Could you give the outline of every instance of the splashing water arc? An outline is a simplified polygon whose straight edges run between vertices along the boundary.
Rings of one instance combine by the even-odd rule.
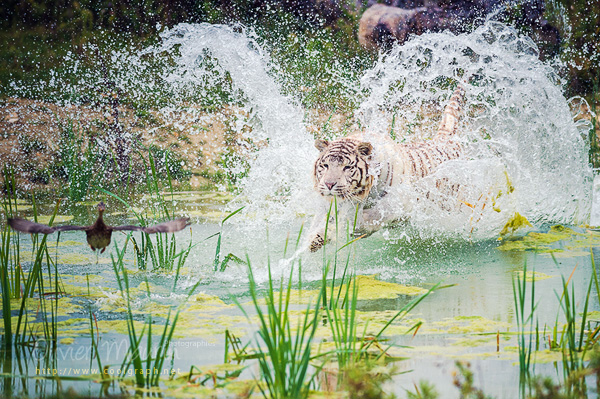
[[[490,21],[470,34],[432,33],[416,37],[384,55],[364,74],[356,91],[361,96],[357,112],[360,124],[373,139],[390,133],[390,120],[404,121],[404,125],[395,125],[397,141],[424,140],[433,134],[443,106],[457,83],[462,82],[467,92],[465,115],[461,121],[459,136],[467,155],[461,160],[448,162],[433,175],[418,183],[416,190],[399,187],[393,195],[408,198],[413,205],[411,209],[398,205],[394,212],[404,218],[409,211],[411,223],[420,229],[489,237],[497,233],[512,215],[518,212],[533,222],[586,223],[590,213],[592,171],[588,163],[587,124],[573,122],[568,102],[562,94],[559,78],[551,67],[539,61],[537,47],[528,37],[518,35],[512,28],[497,22]],[[202,24],[181,24],[162,34],[163,44],[152,51],[175,54],[176,67],[165,77],[176,92],[190,86],[206,84],[208,72],[203,65],[207,55],[216,60],[221,72],[230,76],[236,100],[243,103],[247,122],[253,128],[244,135],[254,141],[269,144],[249,154],[249,174],[241,181],[242,197],[249,214],[258,215],[272,223],[315,211],[310,207],[319,200],[312,190],[312,165],[317,155],[312,138],[303,125],[303,110],[282,93],[278,81],[280,72],[248,31],[225,26]],[[432,189],[435,180],[442,178],[464,187],[464,200],[477,206],[449,210],[432,203],[417,202],[418,193]],[[430,115],[423,111],[433,106],[437,112]]]
[[[242,127],[238,128],[242,137],[249,138],[258,143],[268,142],[268,146],[261,146],[260,151],[244,154],[251,160],[248,176],[240,182],[247,213],[267,212],[265,216],[274,220],[278,217],[284,219],[290,217],[289,209],[295,201],[302,202],[302,198],[312,193],[312,163],[317,154],[313,141],[303,125],[303,110],[282,94],[276,80],[271,76],[273,72],[269,57],[252,37],[243,30],[239,32],[229,26],[205,24],[180,24],[162,34],[162,46],[153,50],[157,53],[165,52],[172,53],[177,47],[179,55],[176,59],[176,68],[165,77],[175,91],[206,84],[210,73],[204,61],[207,56],[217,60],[221,73],[230,75],[234,93],[234,99],[245,104],[240,113],[245,121],[252,128],[250,133],[241,133]],[[287,199],[284,203],[266,199],[273,198],[273,194],[285,195]],[[208,79],[209,84],[215,81]]]

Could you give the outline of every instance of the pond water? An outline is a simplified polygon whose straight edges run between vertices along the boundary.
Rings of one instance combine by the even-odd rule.
[[[391,355],[408,358],[396,363],[398,373],[385,387],[401,396],[421,380],[431,381],[443,397],[459,397],[452,375],[456,360],[470,360],[477,387],[498,398],[519,396],[519,353],[513,284],[520,271],[535,271],[535,318],[539,331],[539,351],[531,368],[538,374],[561,380],[563,366],[560,351],[549,352],[551,330],[566,322],[559,301],[568,278],[579,316],[592,278],[591,250],[600,244],[600,233],[589,228],[592,199],[592,171],[588,163],[587,122],[577,117],[578,108],[564,98],[555,70],[539,61],[534,43],[505,25],[490,21],[473,33],[457,36],[447,33],[425,34],[381,57],[355,87],[357,124],[372,137],[405,131],[397,141],[422,141],[433,135],[442,108],[457,82],[466,85],[467,99],[460,135],[466,154],[463,160],[450,162],[411,188],[400,187],[387,195],[404,199],[392,208],[405,223],[375,233],[341,249],[346,239],[340,238],[315,254],[295,249],[296,238],[302,229],[301,243],[318,208],[328,205],[314,193],[311,172],[317,152],[304,124],[304,112],[294,100],[281,94],[276,68],[248,31],[223,26],[182,24],[162,34],[162,44],[114,61],[132,65],[127,84],[145,85],[134,72],[144,69],[144,56],[169,57],[175,64],[162,76],[173,101],[164,112],[189,99],[189,94],[210,86],[215,75],[226,74],[232,85],[232,94],[241,104],[239,134],[259,145],[243,153],[245,162],[228,166],[234,172],[245,172],[236,195],[213,192],[184,192],[164,196],[173,201],[175,214],[193,218],[190,228],[176,234],[178,249],[194,244],[180,274],[139,270],[131,240],[123,262],[129,269],[132,316],[140,332],[148,314],[161,324],[170,308],[184,303],[164,367],[187,373],[193,365],[207,371],[224,363],[226,329],[254,347],[256,331],[248,283],[247,255],[260,293],[265,292],[269,275],[278,282],[294,271],[293,285],[314,292],[323,277],[323,265],[331,264],[327,279],[339,279],[346,260],[368,290],[359,291],[358,317],[371,335],[417,294],[441,283],[444,287],[428,295],[414,310],[387,330],[383,337],[398,346],[388,349]],[[48,241],[64,286],[58,309],[58,348],[54,354],[44,351],[43,343],[3,353],[3,392],[41,396],[71,386],[94,395],[119,391],[117,383],[98,384],[98,364],[108,365],[107,373],[117,373],[128,345],[126,304],[120,292],[111,259],[126,245],[126,235],[117,233],[105,254],[92,254],[80,232],[64,232]],[[473,206],[447,210],[438,204],[415,201],[420,192],[430,189],[440,177],[461,184]],[[89,224],[94,217],[93,203],[60,207],[59,214],[76,224]],[[161,384],[165,396],[203,395],[202,387],[186,387],[185,379]],[[108,222],[121,223],[133,214],[109,198]],[[532,224],[499,239],[502,228],[521,214]],[[218,266],[231,253],[224,271],[214,271],[218,232],[222,237]],[[250,360],[239,378],[247,380],[258,374],[257,365]],[[29,237],[21,237],[23,266],[28,270]],[[592,290],[588,312],[600,311],[596,291]],[[330,340],[325,324],[317,331],[317,341]],[[416,335],[403,333],[418,320],[423,322]],[[251,313],[250,323],[234,302],[238,301]],[[239,207],[245,207],[221,226],[221,220]],[[306,309],[304,300],[293,301],[293,310]],[[32,304],[29,315],[39,321],[38,309]],[[92,382],[81,380],[76,373],[91,374]],[[41,213],[49,215],[52,204],[43,204]],[[97,343],[100,359],[93,356],[93,341]],[[189,302],[185,293],[197,284]]]
[[[519,374],[517,340],[517,329],[513,283],[525,265],[537,274],[535,284],[536,318],[541,342],[533,368],[537,374],[557,377],[562,371],[560,352],[550,352],[548,340],[556,323],[561,329],[565,320],[558,298],[563,292],[564,280],[570,277],[577,308],[581,313],[592,273],[590,249],[600,245],[600,233],[583,227],[542,227],[524,237],[520,235],[509,241],[481,240],[476,242],[457,238],[419,238],[417,233],[401,227],[383,230],[355,243],[350,250],[343,249],[338,256],[342,268],[349,253],[351,271],[368,278],[359,282],[367,287],[378,281],[394,284],[359,294],[358,310],[361,327],[368,319],[371,326],[367,331],[371,334],[411,299],[409,287],[428,289],[439,282],[448,286],[429,295],[402,321],[393,324],[384,335],[385,342],[400,345],[388,350],[389,354],[407,358],[394,363],[400,373],[385,385],[388,391],[401,395],[421,380],[433,382],[442,397],[459,397],[452,378],[456,360],[469,361],[475,374],[475,385],[495,397],[516,397],[519,393]],[[19,349],[3,361],[3,392],[49,394],[57,389],[57,381],[32,378],[55,373],[63,378],[61,388],[72,386],[78,391],[100,395],[104,388],[99,382],[98,367],[91,349],[89,311],[93,312],[95,333],[103,366],[110,365],[106,373],[117,373],[128,346],[125,311],[110,258],[125,244],[126,234],[115,234],[110,248],[96,257],[86,246],[84,235],[79,232],[64,232],[58,245],[50,240],[50,252],[56,254],[64,292],[59,301],[59,345],[54,355],[45,351],[43,342]],[[127,257],[134,319],[142,323],[149,312],[159,321],[165,317],[165,307],[186,302],[183,292],[198,281],[197,296],[182,311],[171,347],[173,360],[168,366],[181,373],[189,372],[191,365],[208,370],[223,363],[226,329],[254,347],[257,321],[254,315],[249,322],[234,303],[234,298],[252,314],[246,265],[232,261],[223,272],[214,272],[216,238],[212,237],[193,248],[174,292],[174,273],[137,271],[133,251],[128,251]],[[289,275],[291,264],[281,261],[288,231],[266,230],[249,234],[234,218],[223,229],[221,259],[230,252],[243,259],[248,254],[261,294],[267,287],[267,252],[271,260],[273,276],[276,281]],[[322,275],[323,256],[322,252],[302,255],[302,287],[309,290],[317,289]],[[191,224],[191,240],[196,243],[222,229],[211,219],[224,202],[213,200],[212,205],[203,208],[209,218]],[[178,396],[186,383],[181,381],[161,386],[166,396]],[[202,198],[205,204],[210,201],[204,193],[182,193],[189,205]],[[259,373],[251,360],[239,378],[249,380]],[[415,321],[424,322],[416,335],[403,333]],[[190,232],[176,233],[180,248],[186,247]],[[320,326],[318,341],[331,339],[327,326]],[[194,205],[184,206],[181,200],[178,213],[198,212]],[[593,292],[589,312],[598,310],[597,293]],[[291,238],[298,234],[301,223],[300,219],[289,231]],[[123,222],[123,215],[107,215],[111,223]],[[305,309],[306,301],[293,302],[293,309]],[[78,374],[89,374],[92,381],[81,380]],[[119,392],[117,384],[111,384],[109,392]],[[145,291],[145,280],[150,283],[150,296]],[[40,311],[34,303],[30,316]],[[22,237],[22,248],[27,249],[26,237]],[[87,298],[87,278],[92,296]],[[188,388],[191,395],[204,392]],[[333,260],[331,249],[324,257]],[[31,323],[33,330],[42,325]],[[92,206],[80,205],[81,210]]]

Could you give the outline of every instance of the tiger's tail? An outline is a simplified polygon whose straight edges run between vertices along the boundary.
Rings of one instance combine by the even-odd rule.
[[[435,138],[439,140],[447,140],[456,133],[465,100],[465,90],[461,83],[459,84],[450,99],[443,112],[441,121]]]

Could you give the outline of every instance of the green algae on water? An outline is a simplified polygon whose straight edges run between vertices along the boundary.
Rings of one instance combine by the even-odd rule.
[[[62,223],[67,222],[73,219],[73,215],[55,215],[54,219],[53,220],[53,225],[55,225],[59,223]],[[37,219],[37,223],[45,224],[49,224],[50,221],[52,217],[52,215],[38,215]],[[28,218],[32,221],[34,221],[32,217]]]
[[[550,228],[548,232],[543,233],[539,232],[532,232],[521,238],[512,240],[504,240],[498,249],[504,251],[534,251],[544,253],[553,253],[557,256],[589,256],[589,247],[600,246],[600,233],[587,229],[580,232],[568,227],[560,225],[555,225]],[[566,242],[561,248],[557,246],[560,241]]]
[[[356,276],[356,282],[358,285],[358,299],[361,300],[388,299],[392,299],[402,295],[412,296],[425,294],[427,290],[419,287],[411,286],[407,286],[399,284],[387,282],[379,280],[372,276],[358,275],[360,276]]]
[[[525,275],[525,281],[528,282],[539,281],[555,277],[544,273],[538,272],[527,271]],[[515,273],[518,275],[519,279],[523,280],[523,271],[516,271]]]

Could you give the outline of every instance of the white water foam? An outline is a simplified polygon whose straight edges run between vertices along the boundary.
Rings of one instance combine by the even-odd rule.
[[[412,141],[425,139],[433,134],[442,109],[457,82],[462,82],[466,89],[465,115],[461,119],[459,137],[467,153],[463,159],[446,163],[433,175],[412,186],[400,186],[386,198],[391,209],[423,231],[458,234],[469,238],[488,238],[496,234],[516,211],[535,223],[581,223],[589,220],[592,171],[588,164],[587,125],[574,122],[557,76],[553,69],[539,60],[537,46],[527,37],[518,35],[513,28],[497,22],[490,21],[470,34],[432,33],[416,37],[379,58],[375,65],[365,73],[356,92],[366,94],[356,112],[360,123],[374,140],[389,133],[391,117],[403,121],[404,130],[396,131],[397,141]],[[216,59],[221,70],[229,75],[238,100],[244,103],[251,129],[246,135],[256,143],[263,143],[257,152],[245,154],[250,158],[248,174],[241,183],[242,194],[236,203],[246,205],[246,215],[272,225],[295,218],[299,214],[314,214],[321,200],[312,189],[312,166],[317,154],[303,123],[303,110],[282,93],[276,79],[279,71],[259,44],[243,29],[205,24],[181,24],[162,34],[163,44],[154,51],[175,54],[176,68],[165,78],[174,90],[205,84],[207,72],[201,64],[207,54]],[[435,182],[443,179],[461,186],[461,206],[450,206],[444,201],[417,201],[424,193],[435,191]],[[435,112],[423,112],[434,104]]]

